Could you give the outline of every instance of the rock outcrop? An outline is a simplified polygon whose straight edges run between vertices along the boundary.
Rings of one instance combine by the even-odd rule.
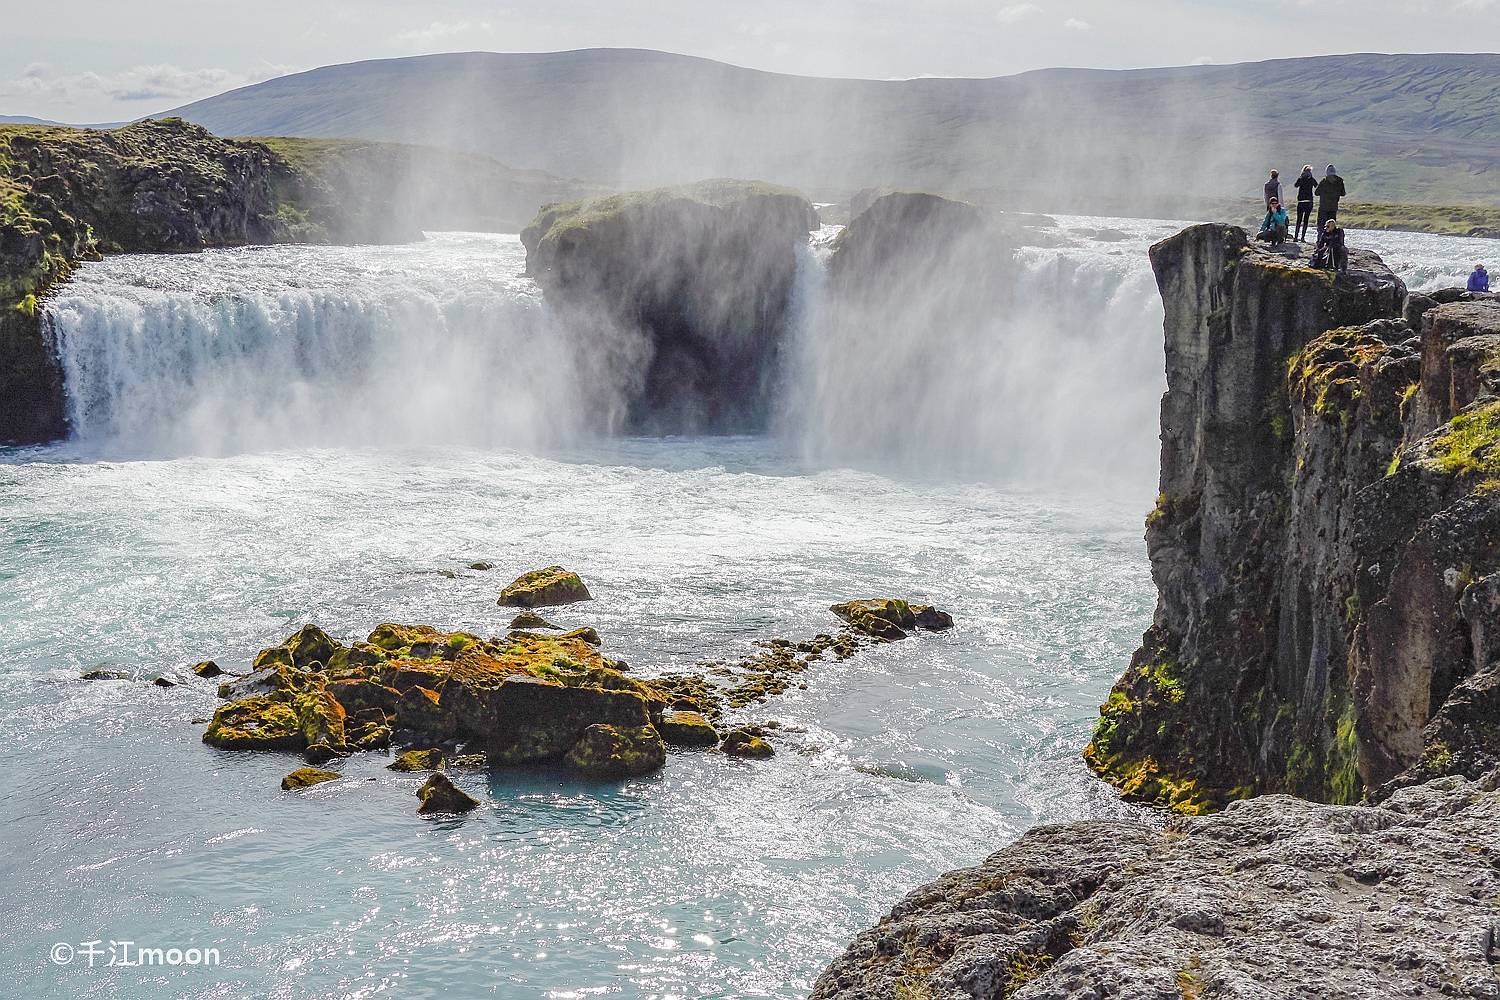
[[[1176,818],[1163,829],[1125,822],[1086,822],[1038,827],[976,867],[949,873],[908,895],[876,926],[863,932],[815,983],[811,1000],[1096,1000],[1100,998],[1270,1000],[1386,1000],[1394,996],[1500,998],[1500,771],[1477,782],[1451,776],[1399,791],[1378,807],[1325,805],[1276,794],[1236,803],[1217,815]]]
[[[1354,250],[1345,276],[1310,268],[1299,246],[1277,251],[1251,245],[1239,228],[1195,226],[1151,249],[1165,308],[1167,391],[1162,403],[1161,492],[1145,533],[1159,599],[1151,630],[1106,704],[1086,758],[1129,796],[1198,812],[1250,794],[1283,791],[1322,800],[1352,802],[1409,772],[1411,781],[1453,768],[1473,776],[1494,759],[1498,719],[1482,720],[1495,655],[1487,579],[1500,565],[1500,450],[1494,426],[1497,302],[1452,302],[1411,310],[1402,284],[1374,254]]]
[[[591,338],[624,356],[645,355],[644,377],[626,388],[622,413],[600,413],[598,418],[643,433],[748,432],[765,428],[778,357],[785,337],[798,252],[819,222],[809,201],[791,190],[754,182],[719,180],[545,207],[520,236],[527,249],[527,266],[567,325],[584,330],[608,330]]]

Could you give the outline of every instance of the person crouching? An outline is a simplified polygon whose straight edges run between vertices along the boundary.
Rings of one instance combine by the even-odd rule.
[[[1468,279],[1467,290],[1471,292],[1490,292],[1489,276],[1484,264],[1480,263],[1475,266]]]
[[[1288,235],[1289,225],[1288,215],[1277,198],[1271,198],[1268,204],[1268,209],[1257,237],[1258,240],[1269,242],[1273,245],[1280,245],[1286,241]]]
[[[1313,266],[1330,268],[1341,273],[1348,270],[1348,257],[1344,231],[1337,223],[1336,219],[1327,219],[1320,232],[1318,243],[1312,261]]]

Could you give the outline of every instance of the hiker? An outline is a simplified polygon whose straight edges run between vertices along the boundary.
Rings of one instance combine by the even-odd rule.
[[[1264,198],[1265,206],[1269,210],[1272,202],[1280,202],[1283,196],[1282,185],[1279,179],[1279,170],[1271,169],[1269,179],[1264,186]]]
[[[1469,277],[1466,289],[1471,292],[1490,292],[1489,276],[1483,263],[1477,263]]]
[[[1297,205],[1296,238],[1298,242],[1306,242],[1317,183],[1311,164],[1303,166],[1301,174],[1294,183],[1297,193]]]
[[[1324,179],[1316,183],[1315,188],[1319,201],[1317,223],[1320,239],[1327,221],[1337,217],[1339,200],[1347,193],[1344,181],[1333,164],[1328,164]]]
[[[1272,197],[1269,202],[1267,212],[1256,238],[1278,246],[1286,241],[1288,233],[1288,216],[1278,198]]]
[[[1320,234],[1316,250],[1311,262],[1314,267],[1326,267],[1341,273],[1348,270],[1348,257],[1344,230],[1338,226],[1336,219],[1330,218],[1325,222]]]

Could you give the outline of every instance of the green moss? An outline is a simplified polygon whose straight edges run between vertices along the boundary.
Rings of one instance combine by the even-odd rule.
[[[1328,756],[1327,767],[1327,783],[1330,801],[1340,804],[1352,804],[1358,802],[1363,793],[1362,780],[1358,772],[1359,748],[1354,707],[1352,703],[1347,703],[1338,717],[1333,745]]]
[[[1443,472],[1454,475],[1477,475],[1487,479],[1500,477],[1500,403],[1493,403],[1456,416],[1448,425],[1445,432],[1432,442],[1432,450],[1437,467]]]

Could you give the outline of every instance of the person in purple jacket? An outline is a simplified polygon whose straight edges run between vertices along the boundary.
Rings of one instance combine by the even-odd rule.
[[[1478,262],[1470,275],[1467,284],[1467,290],[1471,292],[1490,292],[1489,277],[1484,264]]]

